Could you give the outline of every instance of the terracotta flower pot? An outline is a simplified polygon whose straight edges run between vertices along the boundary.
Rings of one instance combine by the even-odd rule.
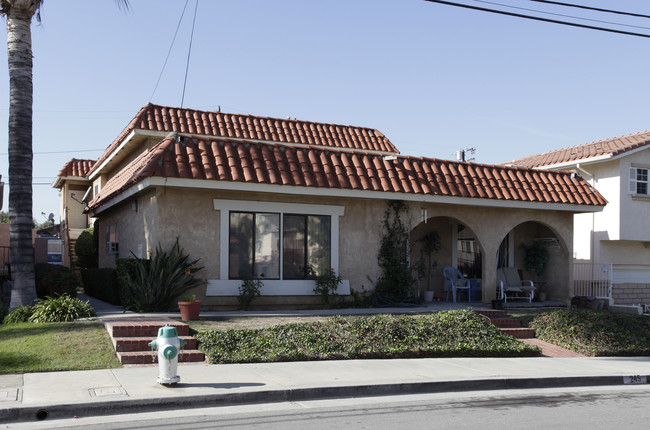
[[[200,311],[201,304],[201,300],[196,300],[189,302],[177,302],[180,309],[181,317],[182,321],[187,321],[198,320]]]

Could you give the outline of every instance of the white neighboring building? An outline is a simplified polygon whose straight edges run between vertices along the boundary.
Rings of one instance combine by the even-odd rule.
[[[567,170],[574,171],[585,179],[607,199],[608,203],[602,212],[574,215],[574,260],[596,263],[596,272],[611,272],[612,296],[616,304],[650,304],[650,131],[644,132],[557,150],[512,161],[507,164],[538,169]]]

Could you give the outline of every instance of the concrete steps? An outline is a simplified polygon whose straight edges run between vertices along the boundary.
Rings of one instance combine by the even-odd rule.
[[[516,338],[520,339],[535,338],[535,333],[534,329],[522,327],[519,319],[510,318],[505,310],[475,310],[475,312],[488,318],[496,326],[500,328],[503,332],[511,335]]]
[[[157,338],[158,330],[167,324],[176,328],[180,339],[184,339],[187,343],[180,351],[178,357],[179,363],[196,362],[204,362],[204,353],[197,349],[197,340],[189,335],[189,325],[178,321],[164,318],[159,319],[137,318],[115,318],[102,320],[111,338],[118,357],[123,365],[151,365],[157,363],[157,353],[147,344]]]

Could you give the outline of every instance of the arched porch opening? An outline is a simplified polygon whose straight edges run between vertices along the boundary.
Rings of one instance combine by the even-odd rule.
[[[456,218],[444,216],[436,216],[423,221],[411,230],[411,240],[410,261],[412,266],[421,270],[415,270],[419,296],[424,299],[424,291],[432,291],[435,298],[445,300],[447,296],[447,291],[443,274],[444,267],[451,266],[458,268],[466,279],[471,279],[474,291],[479,291],[483,274],[483,248],[477,236],[470,226]],[[432,253],[427,252],[427,242],[435,232],[439,239],[439,249]],[[481,301],[480,292],[474,299]],[[467,296],[463,296],[461,300],[467,300]]]
[[[506,234],[496,252],[496,269],[515,267],[521,280],[532,280],[536,288],[535,300],[546,300],[567,301],[570,297],[570,286],[572,282],[572,274],[568,248],[563,237],[550,226],[537,221],[527,221],[519,224]]]

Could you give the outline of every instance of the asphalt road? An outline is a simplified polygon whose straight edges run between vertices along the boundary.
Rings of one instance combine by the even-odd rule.
[[[399,396],[311,401],[307,402],[236,406],[99,417],[12,424],[7,427],[0,424],[0,428],[33,429],[71,428],[116,429],[153,429],[164,428],[187,429],[280,429],[284,430],[303,429],[430,429],[435,428],[468,429],[487,428],[524,429],[576,428],[609,429],[646,428],[650,420],[650,385],[637,386],[595,387],[571,389],[518,390]]]

